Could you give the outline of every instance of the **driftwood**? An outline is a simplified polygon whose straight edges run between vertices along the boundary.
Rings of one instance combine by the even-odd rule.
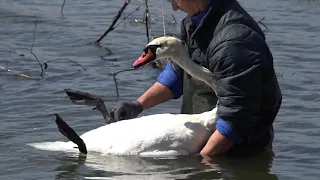
[[[23,74],[22,73],[11,70],[2,66],[0,66],[0,69],[2,69],[15,75],[25,78],[30,78],[30,76]]]

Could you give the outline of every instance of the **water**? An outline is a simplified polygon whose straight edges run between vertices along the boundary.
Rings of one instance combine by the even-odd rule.
[[[209,163],[198,157],[163,159],[131,157],[109,157],[93,154],[83,157],[71,154],[46,152],[34,149],[27,143],[64,139],[57,130],[53,114],[58,113],[80,134],[104,124],[103,119],[97,111],[92,111],[89,107],[72,105],[62,89],[71,88],[102,96],[108,108],[112,108],[116,102],[116,95],[113,78],[110,73],[129,67],[140,54],[146,42],[145,25],[131,22],[136,18],[142,19],[143,13],[143,6],[107,36],[101,43],[104,48],[98,48],[92,45],[109,26],[123,1],[66,1],[62,16],[60,12],[62,1],[48,1],[24,0],[18,1],[0,0],[0,65],[26,74],[35,78],[25,79],[14,76],[2,70],[0,72],[0,124],[0,179],[273,179],[319,179],[320,156],[319,119],[320,114],[319,101],[320,78],[318,58],[320,54],[319,38],[320,24],[319,16],[320,2],[303,0],[275,0],[265,1],[241,0],[240,2],[257,21],[265,17],[263,23],[267,26],[266,33],[267,39],[274,56],[275,66],[283,94],[283,103],[275,124],[275,138],[273,150],[257,157],[242,159],[231,159],[217,158]],[[153,83],[160,70],[149,67],[142,70],[122,73],[117,76],[119,86],[120,100],[137,98]],[[43,79],[39,79],[40,71],[39,65],[30,52],[36,21],[36,27],[33,51],[42,62],[58,58],[66,58],[76,61],[86,68],[86,72],[69,61],[58,61],[49,63]],[[152,35],[162,35],[161,12],[161,1],[149,2],[151,15],[155,19],[152,24]],[[144,112],[143,115],[164,112],[179,113],[180,100],[174,100]],[[181,25],[166,23],[167,33],[178,33]],[[125,11],[126,15],[141,4],[141,0],[132,2]],[[166,3],[164,7],[166,20],[172,21],[170,5]],[[174,12],[176,18],[179,22],[184,15],[180,12]]]

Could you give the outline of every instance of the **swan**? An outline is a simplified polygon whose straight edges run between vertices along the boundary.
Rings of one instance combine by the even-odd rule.
[[[79,137],[62,119],[59,115],[56,115],[56,122],[61,133],[65,135],[70,141],[67,142],[61,141],[30,143],[29,145],[41,150],[56,151],[79,151],[85,154],[92,152],[96,152],[109,155],[128,155],[151,156],[165,156],[188,155],[197,154],[205,144],[215,129],[217,119],[216,114],[216,107],[213,110],[197,114],[171,114],[167,113],[150,115],[140,117],[111,123],[89,131],[83,134]],[[159,59],[170,58],[175,62],[189,74],[194,77],[206,83],[214,90],[215,88],[215,79],[212,73],[207,69],[193,62],[188,55],[184,47],[183,41],[177,38],[168,36],[164,36],[155,39],[147,44],[141,57],[134,62],[133,68],[140,68],[151,62]],[[94,100],[90,96],[89,100]],[[77,148],[74,147],[77,143]]]

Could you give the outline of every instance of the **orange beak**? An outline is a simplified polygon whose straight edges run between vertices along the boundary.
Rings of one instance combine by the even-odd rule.
[[[135,61],[133,65],[132,65],[134,69],[141,67],[149,63],[150,62],[152,62],[155,58],[154,53],[149,49],[141,55],[140,58]]]

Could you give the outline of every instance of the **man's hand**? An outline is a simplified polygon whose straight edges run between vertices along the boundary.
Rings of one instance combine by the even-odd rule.
[[[141,104],[137,101],[124,101],[117,103],[117,104],[114,109],[110,112],[110,116],[116,121],[118,121],[128,119],[136,118],[143,110],[143,108]]]
[[[207,142],[204,148],[201,150],[200,155],[201,155],[205,158],[211,155],[217,155],[226,153],[233,145],[233,141],[229,140],[224,136],[217,130],[215,130],[215,131],[211,136]]]

